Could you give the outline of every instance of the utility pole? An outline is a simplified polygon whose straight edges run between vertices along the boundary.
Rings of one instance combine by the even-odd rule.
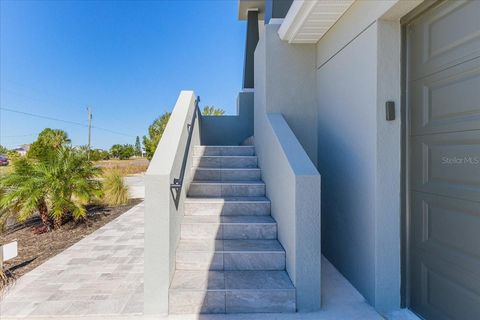
[[[88,160],[90,155],[91,141],[91,129],[92,115],[91,110],[88,106],[87,108],[88,116],[88,139],[87,154]]]

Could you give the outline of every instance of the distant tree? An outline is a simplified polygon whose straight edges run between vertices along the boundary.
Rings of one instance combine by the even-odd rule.
[[[205,106],[202,112],[202,115],[207,116],[220,116],[225,114],[225,110],[224,110],[220,108],[216,108],[213,106]]]
[[[141,145],[140,138],[139,136],[136,137],[135,146],[135,155],[137,156],[141,156],[142,154],[142,149]]]
[[[145,148],[146,154],[148,159],[151,160],[154,154],[158,144],[161,138],[169,120],[171,113],[167,112],[158,118],[149,126],[148,131],[148,137],[143,135],[143,143]]]
[[[47,157],[51,157],[54,152],[72,143],[67,134],[64,130],[56,129],[46,128],[39,134],[37,140],[33,143],[31,145],[27,155],[29,158],[33,158],[38,160],[43,159]]]
[[[108,160],[110,156],[110,152],[102,149],[93,149],[91,150],[90,151],[90,160],[93,161]]]
[[[112,157],[117,158],[123,160],[129,159],[131,157],[135,154],[135,150],[133,146],[134,145],[127,144],[123,145],[119,144],[116,144],[112,146],[110,150],[110,155],[111,153]]]
[[[6,155],[8,153],[8,149],[1,145],[0,146],[0,155]]]

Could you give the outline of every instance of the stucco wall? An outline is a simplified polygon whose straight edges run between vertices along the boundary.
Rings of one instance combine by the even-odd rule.
[[[317,44],[317,73],[318,129],[318,167],[322,175],[322,248],[324,254],[380,312],[386,313],[400,307],[401,280],[400,251],[401,236],[400,232],[401,200],[401,125],[400,121],[401,101],[401,41],[400,18],[422,1],[357,1],[351,7]],[[385,101],[395,101],[396,109],[396,121],[385,121]]]
[[[209,116],[201,116],[201,141],[202,145],[239,145],[247,138],[253,135],[253,120],[254,114],[253,109],[254,101],[253,92],[240,92],[237,99],[237,115]]]
[[[318,121],[318,167],[323,176],[323,190],[322,213],[323,237],[322,245],[324,254],[364,295],[369,301],[374,301],[375,247],[375,223],[376,133],[376,25],[372,25],[348,46],[317,71],[317,88],[319,112]]]
[[[168,314],[168,289],[174,274],[176,249],[180,238],[180,227],[184,214],[184,204],[187,188],[192,178],[188,169],[191,165],[193,147],[200,144],[200,132],[198,120],[195,124],[187,159],[183,187],[179,194],[173,191],[178,198],[178,205],[175,203],[170,185],[175,178],[179,178],[188,138],[187,124],[191,122],[194,110],[196,95],[191,91],[182,91],[179,96],[161,140],[151,161],[145,176],[145,231],[144,298],[144,313],[150,315]]]
[[[313,46],[298,48],[299,57],[289,47],[282,44],[276,32],[278,27],[266,25],[265,32],[261,34],[255,53],[255,87],[254,130],[256,150],[262,172],[262,178],[265,182],[267,197],[271,200],[272,214],[278,225],[278,237],[286,252],[286,269],[296,288],[297,300],[297,310],[302,311],[318,310],[321,305],[321,285],[320,202],[320,176],[309,156],[300,143],[298,138],[301,133],[308,133],[307,128],[300,128],[302,118],[306,120],[305,114],[290,118],[296,123],[297,133],[287,124],[286,117],[298,112],[299,107],[306,107],[305,103],[310,103],[314,98]],[[298,76],[310,75],[313,82],[305,88],[313,88],[310,92],[298,89],[298,85],[292,86],[293,79],[287,75],[281,75],[283,63],[291,62],[295,61],[290,70],[299,71]],[[307,105],[315,113],[315,103]],[[302,61],[305,56],[310,58]],[[287,57],[291,60],[281,60]],[[306,97],[299,97],[303,93]]]
[[[316,139],[317,123],[317,111],[315,92],[316,77],[315,72],[315,57],[316,49],[314,44],[289,44],[280,40],[278,34],[279,25],[265,25],[263,37],[266,58],[264,62],[268,79],[265,83],[267,92],[265,104],[266,112],[277,112],[281,113],[312,161],[316,164],[317,158],[317,143]]]

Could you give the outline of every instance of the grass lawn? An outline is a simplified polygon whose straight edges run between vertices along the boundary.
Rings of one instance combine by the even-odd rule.
[[[121,160],[116,159],[99,161],[95,162],[95,165],[103,169],[115,169],[120,171],[124,175],[129,175],[134,174],[143,173],[147,170],[149,163],[148,159],[142,158],[135,158],[137,159]]]

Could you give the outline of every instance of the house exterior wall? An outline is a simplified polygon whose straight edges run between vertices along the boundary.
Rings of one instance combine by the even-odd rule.
[[[318,131],[318,167],[323,179],[322,214],[323,235],[322,242],[324,254],[352,283],[379,312],[387,313],[400,307],[401,295],[401,184],[402,175],[401,150],[401,51],[401,35],[400,18],[417,6],[422,1],[356,1],[317,44],[317,71]],[[396,108],[395,121],[385,121],[385,105],[386,101],[394,101]]]
[[[347,277],[368,300],[374,300],[375,251],[375,236],[373,230],[375,226],[376,132],[376,25],[372,25],[332,60],[317,70],[317,95],[319,111],[318,122],[318,168],[323,177],[323,187],[324,195],[322,205],[323,238],[322,247],[324,255]]]
[[[281,42],[277,33],[279,25],[266,25],[255,52],[254,132],[256,151],[262,172],[262,178],[265,182],[267,196],[271,201],[271,213],[278,225],[278,238],[286,252],[286,269],[296,289],[297,311],[304,312],[319,310],[321,306],[321,271],[320,176],[311,158],[316,156],[316,141],[306,137],[314,137],[316,131],[315,122],[316,106],[314,94],[315,82],[315,49],[313,45],[293,48]],[[310,80],[303,86],[297,81],[302,81],[306,78]],[[299,111],[303,106],[304,112]]]
[[[282,114],[313,163],[317,163],[317,120],[317,106],[315,92],[316,81],[315,68],[315,45],[292,45],[281,41],[277,33],[280,25],[276,24],[267,24],[261,38],[265,52],[264,66],[267,79],[265,83],[267,93],[265,99],[265,112],[270,113],[277,112]]]

